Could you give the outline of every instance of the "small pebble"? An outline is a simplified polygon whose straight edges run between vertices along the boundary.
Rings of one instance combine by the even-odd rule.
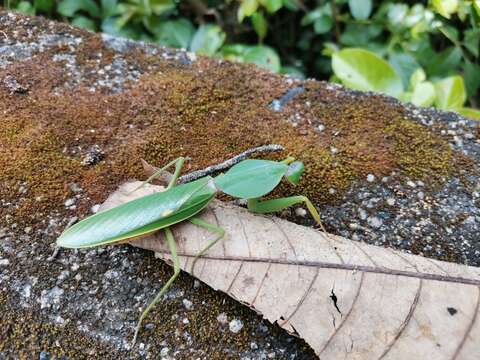
[[[231,332],[236,334],[236,333],[240,332],[243,327],[243,323],[238,319],[233,319],[229,324],[229,329]]]
[[[40,352],[39,356],[39,360],[50,360],[51,358],[49,353],[44,351]]]
[[[295,208],[295,213],[298,217],[302,217],[302,218],[306,216],[307,215],[307,211],[303,208],[297,208],[296,210]]]
[[[366,220],[368,216],[367,212],[364,209],[360,208],[359,207],[358,212],[359,216],[361,220]]]
[[[319,124],[317,128],[319,132],[323,132],[325,129],[326,128],[325,125],[321,124]]]
[[[389,206],[394,206],[396,201],[394,198],[387,198],[387,200],[386,201]]]
[[[370,226],[374,228],[379,228],[383,225],[383,221],[379,218],[374,216],[372,216],[368,218],[367,221]]]
[[[71,183],[69,187],[72,192],[74,193],[78,193],[82,192],[82,188],[76,183]]]
[[[66,206],[64,207],[69,207],[75,204],[76,200],[75,198],[70,198],[66,200],[64,205]]]
[[[190,322],[188,318],[184,318],[182,321],[183,324],[188,325]]]
[[[24,230],[24,231],[26,234],[30,234],[32,231],[33,230],[32,227],[26,227]]]
[[[250,349],[253,350],[254,350],[258,349],[258,345],[254,342],[251,342],[250,345]]]
[[[372,174],[368,174],[367,177],[367,182],[373,182],[375,180],[375,176]]]
[[[168,347],[165,347],[161,349],[160,354],[161,357],[166,357],[168,354],[170,350]]]
[[[415,188],[416,186],[415,182],[411,181],[408,181],[407,184],[409,187]]]
[[[228,322],[228,318],[226,314],[224,313],[222,313],[217,316],[217,321],[221,324],[227,324]]]
[[[90,210],[93,214],[97,213],[100,207],[100,205],[98,204],[94,205],[93,205]]]
[[[10,262],[9,261],[8,259],[0,259],[0,266],[8,266]]]
[[[425,195],[424,194],[423,192],[419,192],[418,191],[417,196],[420,200],[423,200]]]
[[[183,305],[187,310],[191,310],[193,307],[193,303],[189,300],[187,299],[183,299],[182,301]]]

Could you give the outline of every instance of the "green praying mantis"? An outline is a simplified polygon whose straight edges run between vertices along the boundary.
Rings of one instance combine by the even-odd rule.
[[[161,230],[163,230],[171,254],[174,267],[174,273],[142,313],[136,326],[133,342],[135,344],[143,321],[149,312],[161,298],[180,273],[180,265],[174,237],[171,226],[185,220],[217,234],[196,256],[192,264],[192,271],[197,259],[225,236],[224,229],[201,219],[198,215],[214,198],[218,190],[233,197],[247,200],[247,207],[251,212],[262,214],[277,212],[293,205],[304,203],[314,219],[324,231],[319,214],[309,199],[303,195],[265,200],[259,199],[273,190],[284,178],[293,185],[297,185],[304,170],[304,164],[290,157],[280,161],[250,159],[241,161],[226,172],[214,177],[209,175],[181,185],[176,184],[186,158],[179,157],[158,170],[142,184],[150,182],[174,165],[176,169],[165,190],[136,199],[116,207],[100,212],[85,219],[66,229],[57,240],[57,246],[69,248],[85,248],[126,242],[134,238]]]

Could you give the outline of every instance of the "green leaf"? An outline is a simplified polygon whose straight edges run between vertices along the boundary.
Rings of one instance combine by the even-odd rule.
[[[408,5],[407,5],[403,3],[398,3],[400,4],[389,4],[387,8],[388,10],[387,15],[387,19],[390,24],[395,26],[398,27],[403,23],[408,13],[409,9]]]
[[[112,16],[118,15],[119,14],[118,5],[118,0],[101,0],[102,18],[106,18]]]
[[[455,27],[447,25],[445,25],[439,28],[439,29],[451,42],[455,44],[458,42],[459,34],[458,36],[458,31]]]
[[[72,25],[76,26],[92,31],[96,31],[97,27],[95,23],[92,19],[82,16],[75,16],[71,22]]]
[[[314,10],[310,11],[304,16],[302,18],[300,22],[301,26],[306,26],[311,24],[324,15],[325,13],[324,7],[319,7]]]
[[[259,0],[260,4],[262,4],[267,10],[270,14],[276,13],[277,11],[281,9],[283,5],[283,1],[281,0]]]
[[[439,53],[433,53],[426,63],[425,69],[427,73],[430,77],[435,76],[442,77],[456,72],[455,70],[459,65],[462,58],[462,52],[460,48],[455,47],[451,47]]]
[[[478,16],[480,17],[480,0],[473,0],[473,6]]]
[[[257,0],[242,0],[238,9],[237,14],[237,18],[240,23],[243,21],[245,17],[249,17],[254,13],[257,11],[258,7],[259,4]]]
[[[435,87],[431,82],[424,81],[419,83],[415,86],[410,100],[414,105],[419,106],[425,106],[423,107],[431,106],[434,102],[436,98],[436,94]]]
[[[331,16],[326,14],[324,14],[314,22],[314,32],[317,34],[324,34],[330,31],[333,25],[333,20]]]
[[[20,1],[15,7],[16,10],[24,14],[34,16],[35,14],[35,9],[30,2],[26,1]]]
[[[423,69],[422,68],[418,68],[411,76],[409,82],[409,89],[413,90],[418,84],[425,81],[426,79],[426,75]]]
[[[346,27],[344,32],[340,35],[340,43],[346,46],[359,47],[365,47],[369,45],[372,41],[374,39],[382,33],[382,27],[378,25],[374,24],[370,25],[361,24],[349,23]]]
[[[251,19],[254,29],[258,36],[261,42],[264,39],[267,33],[268,29],[268,23],[264,16],[262,12],[256,12],[252,15]]]
[[[161,21],[155,26],[150,29],[154,34],[155,41],[160,44],[171,47],[187,49],[192,39],[195,29],[191,22],[186,19],[177,19],[179,20]]]
[[[464,108],[457,109],[457,110],[462,116],[476,120],[480,120],[480,110],[466,107],[462,107]]]
[[[144,31],[144,29],[138,24],[128,24],[120,28],[118,24],[117,18],[113,17],[109,17],[103,21],[101,26],[102,32],[113,36],[126,38],[133,39],[139,39]]]
[[[190,50],[197,53],[201,55],[205,55],[210,56],[214,55],[217,51],[223,44],[225,40],[226,35],[219,26],[207,24],[199,27],[193,37],[190,46]]]
[[[372,1],[370,0],[349,0],[348,3],[350,10],[350,12],[355,19],[360,20],[365,20],[370,16],[372,9]]]
[[[298,0],[283,0],[282,2],[283,4],[288,10],[293,11],[298,11],[300,8],[300,1]]]
[[[68,17],[73,17],[74,14],[79,11],[85,11],[93,17],[100,17],[101,12],[98,6],[94,0],[62,0],[58,5],[58,12],[62,15]]]
[[[451,15],[457,12],[457,10],[459,5],[459,1],[457,0],[432,0],[431,2],[433,7],[439,14],[448,19],[450,19]]]
[[[357,90],[382,92],[392,96],[398,97],[403,92],[402,80],[390,64],[372,52],[362,49],[351,48],[342,50],[332,55],[332,67],[335,74],[341,80],[344,85]]]
[[[396,52],[389,55],[389,62],[400,76],[401,77],[404,88],[407,88],[412,75],[420,66],[414,57],[409,54],[402,52]]]
[[[471,62],[466,58],[463,69],[463,74],[468,96],[475,96],[477,92],[480,87],[480,65]]]
[[[215,182],[222,192],[235,197],[245,199],[261,197],[270,192],[278,185],[285,174],[287,170],[288,166],[282,163],[268,160],[244,160],[230,169],[224,174],[219,175],[215,178]]]
[[[244,61],[247,62],[256,64],[258,66],[273,72],[279,72],[281,67],[280,59],[277,53],[271,48],[267,46],[260,45],[249,48],[246,52],[243,57]]]
[[[231,61],[244,62],[243,56],[245,53],[250,47],[251,46],[240,44],[230,44],[222,47],[221,50],[222,57],[227,60]]]
[[[171,10],[175,9],[175,2],[172,0],[149,0],[149,4],[152,12],[155,15],[161,15],[166,13]]]
[[[464,32],[464,45],[474,56],[478,58],[479,57],[480,35],[480,29],[478,28],[476,29],[469,29]]]
[[[49,12],[54,8],[55,4],[55,0],[34,0],[34,6],[37,11]]]
[[[460,76],[452,76],[441,80],[435,83],[435,85],[437,96],[435,103],[438,108],[442,109],[446,109],[453,110],[461,108],[464,104],[466,100],[466,93],[463,78]]]

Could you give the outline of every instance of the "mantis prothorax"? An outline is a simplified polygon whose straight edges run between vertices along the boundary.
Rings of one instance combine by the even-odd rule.
[[[263,214],[277,212],[296,204],[305,204],[311,215],[324,231],[319,214],[309,199],[302,195],[268,200],[260,200],[261,197],[269,193],[279,184],[283,177],[293,185],[297,185],[304,170],[304,164],[290,157],[282,161],[258,160],[244,160],[232,167],[226,172],[215,177],[207,176],[176,186],[185,158],[179,157],[161,168],[144,183],[150,182],[169,168],[175,165],[175,170],[165,191],[156,193],[139,198],[114,208],[100,212],[81,221],[64,231],[57,241],[58,246],[70,248],[85,248],[124,242],[133,238],[160,230],[164,232],[171,253],[175,272],[142,313],[136,327],[133,344],[135,344],[142,322],[151,309],[161,298],[180,273],[180,266],[174,237],[170,227],[182,221],[187,221],[218,234],[208,245],[197,254],[192,264],[192,272],[196,260],[219,241],[225,234],[224,229],[201,219],[198,215],[220,191],[234,197],[247,200],[247,207],[251,212]]]

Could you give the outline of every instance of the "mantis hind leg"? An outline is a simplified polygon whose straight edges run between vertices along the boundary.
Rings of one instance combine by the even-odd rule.
[[[198,259],[221,239],[225,236],[225,230],[218,226],[209,223],[197,217],[188,219],[191,223],[218,234],[218,236],[207,244],[200,252],[196,254],[191,266],[191,273],[193,276],[194,267]]]
[[[174,265],[174,273],[167,282],[160,290],[155,297],[142,313],[138,321],[135,331],[134,337],[132,341],[132,347],[135,345],[142,323],[145,318],[150,311],[158,302],[161,298],[178,276],[180,272],[180,264],[179,259],[177,255],[176,243],[171,229],[167,227],[164,230],[167,242],[172,256],[172,260]]]
[[[254,213],[259,213],[263,214],[277,212],[289,207],[297,204],[304,203],[311,215],[323,231],[327,234],[327,232],[321,222],[320,215],[315,207],[307,197],[303,196],[291,196],[293,197],[288,197],[276,199],[261,201],[257,199],[247,199],[247,205],[249,210]]]

